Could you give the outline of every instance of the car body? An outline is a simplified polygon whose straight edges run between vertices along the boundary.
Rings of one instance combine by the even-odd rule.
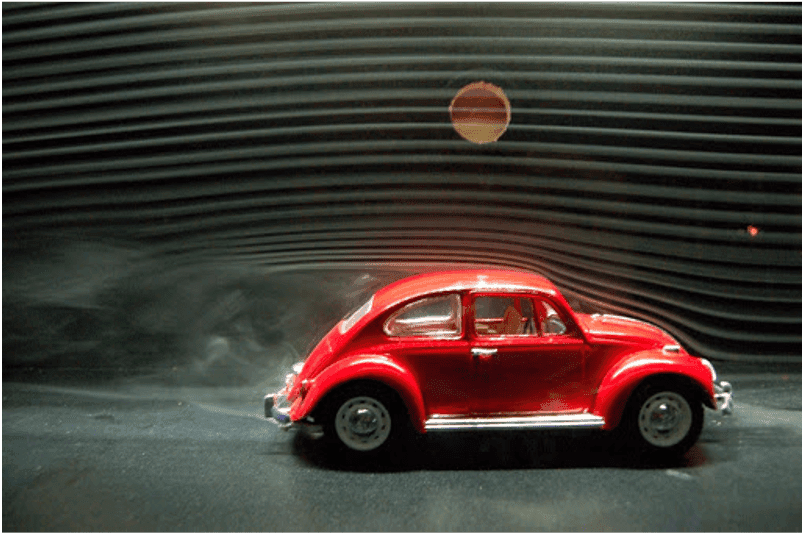
[[[543,276],[521,271],[484,269],[435,272],[408,277],[379,290],[355,312],[341,321],[316,345],[306,360],[293,366],[283,389],[265,397],[265,415],[284,428],[303,427],[322,432],[351,453],[374,453],[388,448],[408,430],[420,432],[495,429],[559,429],[582,428],[610,431],[620,429],[642,448],[655,453],[684,453],[697,439],[702,427],[703,406],[729,413],[732,409],[731,387],[727,382],[716,383],[716,373],[710,361],[690,355],[672,336],[657,327],[635,319],[609,315],[591,315],[574,312],[554,285]]]

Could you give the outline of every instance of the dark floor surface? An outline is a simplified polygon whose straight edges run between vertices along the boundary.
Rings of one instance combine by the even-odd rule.
[[[344,462],[321,449],[319,442],[282,432],[261,417],[264,385],[241,387],[169,387],[138,378],[91,384],[5,382],[3,386],[3,530],[801,530],[802,515],[802,374],[781,371],[722,374],[735,385],[736,414],[725,418],[708,410],[701,441],[675,464],[649,464],[611,453],[605,440],[593,434],[540,436],[534,433],[437,435],[423,439],[406,456],[371,465]]]

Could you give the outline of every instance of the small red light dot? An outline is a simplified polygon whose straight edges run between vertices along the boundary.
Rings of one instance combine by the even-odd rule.
[[[756,227],[752,225],[751,225],[747,227],[747,231],[749,235],[754,237],[755,236],[759,233],[759,229]]]

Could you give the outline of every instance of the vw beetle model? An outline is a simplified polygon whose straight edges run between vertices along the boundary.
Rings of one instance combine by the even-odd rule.
[[[265,415],[283,428],[300,427],[325,436],[351,454],[376,454],[390,449],[409,432],[498,429],[555,429],[594,428],[605,431],[619,430],[632,446],[653,455],[682,455],[695,443],[703,427],[704,406],[728,414],[732,411],[732,389],[728,382],[718,383],[712,363],[691,355],[663,330],[644,322],[620,316],[575,313],[549,279],[531,273],[503,270],[465,270],[423,274],[403,279],[378,291],[351,315],[343,319],[319,342],[304,362],[295,364],[282,391],[265,396]]]

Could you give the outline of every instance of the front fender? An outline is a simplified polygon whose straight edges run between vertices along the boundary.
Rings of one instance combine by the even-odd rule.
[[[656,376],[672,376],[689,381],[700,394],[704,403],[710,407],[715,407],[715,396],[711,371],[697,358],[686,354],[667,354],[661,350],[649,350],[633,354],[612,366],[600,382],[591,413],[601,416],[605,419],[604,429],[613,429],[619,424],[627,402],[637,386],[646,379]]]
[[[425,413],[421,391],[414,377],[409,371],[386,356],[364,354],[344,358],[328,367],[306,386],[306,392],[295,402],[290,410],[291,420],[296,421],[309,416],[328,393],[341,385],[354,380],[369,380],[383,383],[397,392],[406,405],[411,421],[418,431],[424,432]]]

